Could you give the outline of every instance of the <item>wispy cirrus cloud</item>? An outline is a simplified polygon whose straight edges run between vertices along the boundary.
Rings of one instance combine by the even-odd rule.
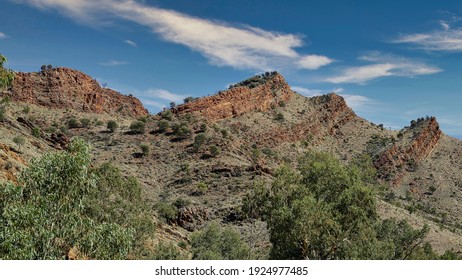
[[[104,66],[117,66],[129,64],[129,62],[125,61],[114,60],[110,60],[106,62],[100,62],[99,65]]]
[[[269,31],[246,25],[238,26],[214,20],[204,19],[173,11],[159,8],[132,0],[103,0],[99,1],[87,0],[76,1],[72,0],[12,0],[18,3],[27,4],[42,9],[50,9],[57,10],[63,14],[81,22],[87,22],[94,23],[99,17],[106,18],[117,18],[131,21],[150,28],[152,32],[159,35],[166,41],[183,45],[202,54],[211,64],[221,66],[229,66],[240,69],[251,69],[263,71],[288,67],[306,69],[317,69],[333,62],[333,59],[322,55],[304,54],[297,52],[295,48],[303,46],[302,36],[297,34],[286,34]]]
[[[0,39],[6,39],[10,37],[5,34],[6,33],[0,32],[0,33]]]
[[[388,54],[384,54],[380,52],[371,52],[358,58],[360,60],[372,63],[370,64],[361,66],[345,68],[337,75],[325,79],[325,81],[333,83],[351,83],[364,84],[369,81],[383,77],[395,76],[398,77],[413,77],[421,75],[425,75],[434,74],[442,71],[440,68],[426,64],[422,62],[403,57]]]
[[[402,43],[414,45],[418,48],[429,51],[437,51],[460,52],[462,51],[462,28],[453,26],[462,20],[459,16],[452,15],[448,20],[441,20],[437,23],[439,23],[440,29],[430,31],[421,33],[403,34],[399,35],[394,39],[390,41],[393,43]]]
[[[126,39],[128,40],[124,40],[125,43],[133,47],[138,47],[138,46],[134,41],[130,40]]]

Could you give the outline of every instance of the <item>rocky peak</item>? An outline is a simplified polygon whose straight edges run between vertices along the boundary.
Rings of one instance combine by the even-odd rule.
[[[348,106],[343,97],[340,96],[334,93],[330,93],[330,94],[313,97],[312,100],[316,107],[317,107],[318,113],[317,115],[319,120],[328,130],[329,134],[333,135],[336,134],[339,128],[346,123],[356,116],[352,109]]]
[[[132,96],[125,96],[118,92],[100,86],[98,82],[89,76],[79,71],[67,68],[52,68],[40,72],[28,73],[17,73],[11,89],[11,96],[13,100],[23,102],[44,106],[51,108],[70,108],[87,112],[118,114],[137,117],[147,115],[148,111],[146,110],[138,99]]]
[[[219,92],[218,94],[208,97],[200,98],[185,104],[180,105],[174,109],[174,113],[181,115],[187,113],[198,114],[210,121],[216,121],[227,118],[240,116],[246,113],[256,111],[267,111],[281,102],[286,102],[290,100],[294,94],[285,80],[284,77],[276,72],[258,75],[232,86],[228,90]]]

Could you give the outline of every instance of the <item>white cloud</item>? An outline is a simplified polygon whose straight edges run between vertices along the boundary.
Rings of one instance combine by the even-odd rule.
[[[6,33],[0,32],[0,33],[0,39],[5,39],[10,37],[5,34]]]
[[[340,93],[344,91],[344,89],[342,88],[334,88],[331,90],[310,89],[308,88],[298,86],[290,87],[293,88],[291,89],[307,97],[311,97],[325,94],[334,93],[340,94]]]
[[[110,60],[106,62],[100,62],[99,64],[102,66],[117,66],[129,64],[130,63],[126,61]]]
[[[149,89],[143,93],[143,96],[151,98],[153,98],[165,100],[170,102],[172,101],[178,103],[182,103],[183,101],[187,96],[178,94],[172,93],[170,91],[162,89]]]
[[[359,57],[360,60],[374,63],[372,64],[355,67],[350,67],[342,70],[340,74],[326,79],[325,81],[333,83],[354,83],[363,84],[371,80],[383,77],[391,76],[406,77],[414,77],[420,75],[425,75],[437,73],[442,71],[441,69],[427,64],[402,57],[380,53],[381,52],[370,52],[369,54]]]
[[[310,89],[303,87],[296,86],[291,89],[305,96],[310,97],[322,95],[331,93],[335,93],[343,97],[348,106],[352,108],[355,111],[361,111],[373,105],[378,103],[377,102],[365,96],[341,93],[345,91],[343,88],[335,88],[331,90]]]
[[[340,94],[345,100],[348,105],[349,106],[355,110],[360,110],[375,103],[374,101],[367,97],[359,95],[344,94]]]
[[[124,40],[125,43],[134,47],[137,47],[137,45],[134,41],[128,40]]]
[[[114,17],[132,21],[148,27],[155,33],[160,35],[164,40],[186,46],[200,53],[208,59],[211,64],[222,66],[230,66],[241,69],[253,69],[263,71],[279,68],[294,67],[309,69],[315,69],[331,63],[333,60],[327,57],[318,55],[304,55],[297,52],[295,48],[302,46],[303,42],[300,35],[272,32],[249,26],[232,26],[226,23],[194,17],[174,11],[162,9],[131,0],[103,0],[99,1],[87,0],[76,1],[72,0],[16,0],[16,2],[28,4],[41,9],[54,9],[81,22],[93,22],[99,18]]]
[[[153,100],[145,99],[141,98],[140,101],[141,101],[143,105],[160,109],[166,108],[166,105]]]
[[[458,52],[462,51],[462,28],[451,28],[451,24],[454,24],[462,19],[458,17],[453,17],[450,21],[440,20],[439,23],[441,30],[436,30],[428,32],[421,33],[407,34],[403,34],[399,36],[395,39],[390,42],[395,43],[406,43],[416,45],[418,48],[430,51],[453,51]]]
[[[443,20],[440,20],[439,23],[441,27],[442,27],[444,31],[448,31],[450,28],[450,26],[448,22]]]
[[[329,64],[333,62],[333,60],[329,58],[324,56],[314,55],[307,55],[302,57],[301,57],[297,64],[299,68],[310,69],[317,69],[321,67]]]

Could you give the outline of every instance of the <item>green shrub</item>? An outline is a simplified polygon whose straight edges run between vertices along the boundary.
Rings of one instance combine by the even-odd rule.
[[[130,133],[135,134],[143,134],[145,131],[145,123],[140,121],[136,121],[132,123],[131,122],[130,129]]]
[[[285,118],[284,115],[280,112],[276,114],[275,120],[280,121],[284,121]]]
[[[185,97],[187,98],[183,98],[185,99],[183,100],[185,104],[191,102],[195,100],[197,98],[191,97]]]
[[[12,70],[4,68],[4,65],[7,61],[6,57],[1,54],[0,55],[0,90],[7,89],[11,87],[14,79],[15,78],[15,74]]]
[[[150,150],[148,145],[146,144],[141,144],[140,147],[141,151],[143,156],[147,156],[149,154],[149,150]]]
[[[159,243],[155,245],[154,252],[152,259],[155,260],[183,260],[187,258],[181,252],[173,243],[169,243],[159,242]]]
[[[40,128],[36,127],[35,126],[32,130],[32,135],[37,138],[40,138],[41,136],[41,132]]]
[[[13,138],[13,142],[17,145],[18,145],[18,149],[20,150],[22,145],[26,144],[25,143],[25,138],[21,136],[17,136]]]
[[[203,183],[205,182],[202,182],[198,183],[196,187],[197,187],[197,192],[201,195],[203,195],[207,192],[208,188],[207,184]]]
[[[196,151],[198,151],[203,144],[205,142],[206,138],[204,133],[200,133],[195,136],[193,146]]]
[[[176,219],[178,214],[178,212],[177,208],[173,205],[169,203],[163,202],[159,202],[156,206],[157,212],[160,219],[164,222],[170,222]]]
[[[73,118],[71,118],[70,120],[69,118],[67,125],[68,123],[68,128],[72,129],[73,128],[78,128],[80,125],[77,119]]]
[[[220,131],[222,135],[223,138],[227,138],[229,134],[228,130],[224,129],[220,129],[222,130]]]
[[[202,260],[240,260],[249,259],[250,251],[249,247],[242,239],[239,233],[230,227],[222,227],[216,222],[210,224],[201,231],[194,232],[191,236],[191,248],[193,255],[193,259]]]
[[[57,129],[56,127],[52,126],[48,127],[45,129],[46,134],[47,133],[55,133]]]
[[[25,106],[24,108],[23,106],[22,113],[27,114],[31,113],[30,112],[30,107],[29,106]]]
[[[161,132],[166,132],[168,130],[169,126],[169,122],[166,120],[160,120],[158,123],[158,130]]]
[[[148,121],[148,117],[146,116],[142,116],[137,119],[137,120],[142,122],[145,123]]]
[[[187,138],[191,133],[191,131],[186,123],[176,123],[172,125],[173,134],[174,133],[177,137],[182,138]]]
[[[207,124],[203,123],[200,125],[200,129],[202,132],[206,132],[207,130]]]
[[[80,121],[81,125],[86,128],[89,127],[89,126],[91,122],[91,120],[87,118],[82,118]]]
[[[107,123],[107,129],[112,133],[113,133],[117,130],[118,126],[118,123],[114,120],[109,120]]]
[[[171,110],[165,110],[161,112],[160,115],[163,119],[170,121],[173,119],[173,114]]]
[[[218,156],[220,154],[220,150],[217,146],[213,145],[212,144],[209,148],[211,155],[214,157]]]

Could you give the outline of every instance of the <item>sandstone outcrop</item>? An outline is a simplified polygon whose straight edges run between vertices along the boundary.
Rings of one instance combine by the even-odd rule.
[[[418,164],[423,160],[428,157],[433,150],[437,145],[441,137],[442,133],[436,118],[432,117],[421,124],[417,129],[411,140],[407,143],[398,142],[388,149],[384,151],[374,163],[375,167],[379,170],[379,174],[382,178],[390,181],[395,185],[400,183],[404,171],[413,171]]]
[[[148,115],[148,111],[146,110],[138,99],[132,96],[126,96],[113,90],[101,87],[98,82],[87,75],[79,71],[67,68],[54,68],[35,73],[17,73],[11,89],[11,98],[15,101],[24,102],[44,106],[50,108],[70,108],[81,111],[87,112],[116,114],[135,117]]]
[[[266,111],[270,110],[272,106],[276,106],[281,102],[286,102],[290,100],[294,93],[291,91],[290,87],[286,82],[282,75],[276,73],[265,78],[265,81],[253,87],[245,86],[237,86],[209,97],[204,97],[176,107],[173,112],[180,115],[189,113],[198,114],[211,122],[233,117],[237,117],[249,112],[256,111]]]

